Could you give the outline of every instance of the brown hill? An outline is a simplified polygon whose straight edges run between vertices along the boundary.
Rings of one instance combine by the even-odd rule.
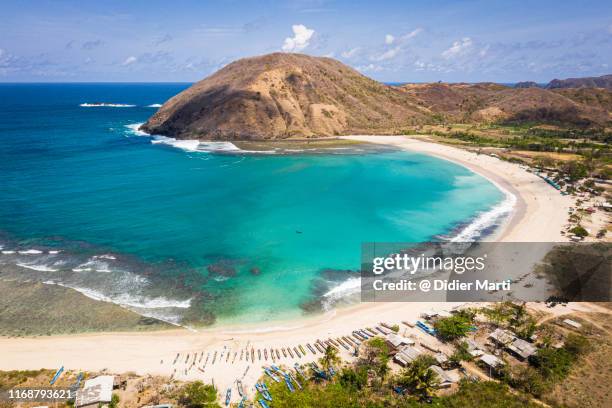
[[[408,125],[422,123],[428,120],[430,113],[415,103],[406,93],[368,78],[349,67],[333,59],[313,57],[299,54],[275,53],[264,56],[242,59],[232,63],[167,101],[149,120],[142,128],[148,132],[180,138],[225,139],[272,139],[294,137],[305,137],[357,133],[390,133]]]
[[[434,84],[416,84],[404,85],[402,89],[416,99],[423,106],[452,122],[484,122],[507,123],[536,122],[562,124],[572,126],[605,126],[610,124],[610,92],[602,89],[580,89],[548,90],[535,87],[525,88],[512,88],[500,85],[487,83],[475,84],[456,84],[436,83]]]
[[[574,78],[570,78],[562,80],[558,79],[555,79],[549,82],[546,88],[550,89],[567,88],[604,88],[612,91],[612,75],[603,75],[605,76],[594,77]]]
[[[411,84],[395,87],[382,84],[333,59],[286,53],[275,53],[262,56],[242,59],[230,64],[167,101],[143,126],[144,131],[184,139],[234,140],[257,139],[281,139],[295,137],[312,137],[349,134],[389,134],[401,132],[411,125],[439,122],[490,123],[517,123],[526,122],[547,123],[572,127],[611,127],[612,91],[602,88],[578,88],[544,89],[537,87],[513,88],[493,83],[459,84],[436,83],[428,84]]]

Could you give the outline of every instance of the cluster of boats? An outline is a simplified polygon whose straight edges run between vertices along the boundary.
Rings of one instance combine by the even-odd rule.
[[[270,367],[264,367],[264,372],[274,381],[278,383],[284,381],[289,391],[294,392],[296,391],[296,387],[301,390],[303,387],[296,377],[301,376],[304,380],[306,377],[299,364],[295,363],[294,368],[296,375],[290,372],[286,372],[275,365],[271,365]],[[262,408],[269,408],[268,402],[272,402],[272,396],[265,382],[256,382],[255,387],[261,398],[258,398],[258,402]],[[243,408],[246,400],[246,397],[241,380],[236,380],[237,389],[241,399],[239,407]],[[231,401],[232,389],[231,387],[227,389],[226,394],[225,405],[228,407]],[[321,371],[315,363],[313,363],[313,370],[316,368],[320,373]]]

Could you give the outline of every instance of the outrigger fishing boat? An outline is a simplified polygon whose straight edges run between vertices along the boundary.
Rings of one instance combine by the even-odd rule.
[[[270,408],[264,400],[260,399],[258,401],[262,408]]]
[[[290,392],[295,392],[295,388],[294,388],[288,375],[285,375],[284,379],[287,386]]]
[[[236,380],[237,388],[238,392],[241,397],[244,397],[244,393],[242,384],[241,380]]]
[[[293,382],[295,382],[299,389],[303,389],[301,385],[294,376],[290,373],[288,373],[288,375]]]
[[[299,364],[297,363],[295,363],[294,366],[295,371],[301,376],[303,377],[301,378],[306,378],[306,377]]]
[[[306,354],[304,347],[301,344],[298,346],[301,353],[301,354],[305,356]]]
[[[231,388],[228,388],[226,392],[226,396],[225,403],[226,406],[229,406],[231,399]]]
[[[264,367],[264,369],[265,373],[269,376],[276,382],[280,382],[279,378],[272,373],[269,369]]]
[[[266,400],[271,401],[272,401],[272,397],[268,390],[266,385],[264,384],[266,383],[256,383],[255,385],[256,389]]]
[[[284,372],[278,367],[274,365],[272,365],[271,368],[283,376],[284,376],[287,374]]]
[[[326,373],[320,369],[316,363],[312,362],[310,363],[311,367],[316,376],[317,376],[324,379],[328,379],[328,377]]]
[[[296,347],[294,347],[294,351],[295,351],[297,357],[300,358],[301,358],[301,357],[300,353]]]
[[[287,356],[286,349],[283,347],[281,350],[283,354],[283,355],[286,359]]]
[[[50,385],[53,385],[57,380],[63,372],[64,370],[64,366],[61,366],[56,372],[52,379],[51,378]]]
[[[292,359],[293,357],[294,359],[294,356],[292,351],[289,347],[288,350],[288,351]]]
[[[238,408],[244,408],[244,404],[246,400],[246,397],[242,397],[242,398],[239,404]]]

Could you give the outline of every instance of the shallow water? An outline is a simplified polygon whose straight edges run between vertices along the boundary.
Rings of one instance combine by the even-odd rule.
[[[358,273],[361,242],[417,242],[448,234],[501,201],[504,195],[489,182],[457,165],[427,156],[397,151],[334,151],[329,154],[250,154],[234,150],[230,144],[208,145],[206,150],[221,148],[225,154],[202,151],[201,146],[141,136],[130,125],[143,122],[157,109],[153,107],[188,86],[183,84],[35,84],[27,85],[0,85],[0,221],[1,239],[0,271],[75,287],[90,296],[121,303],[140,312],[174,321],[191,321],[254,322],[301,316],[305,311],[331,307],[330,302],[354,291],[349,280]],[[97,103],[134,106],[79,106]],[[18,253],[31,249],[39,249],[42,253]]]

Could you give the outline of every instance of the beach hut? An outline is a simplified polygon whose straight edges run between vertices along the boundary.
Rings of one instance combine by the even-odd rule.
[[[385,340],[390,349],[392,353],[397,350],[403,346],[409,345],[413,345],[415,344],[414,340],[401,336],[395,333],[390,333],[385,336]]]
[[[485,353],[475,341],[471,339],[467,339],[466,342],[468,346],[468,352],[471,356],[476,357],[482,356]]]
[[[420,355],[424,352],[423,351],[413,346],[409,345],[408,346],[404,346],[400,348],[394,357],[394,361],[400,365],[405,367],[406,366],[413,361]]]
[[[489,376],[491,376],[492,371],[496,371],[504,365],[503,361],[496,357],[490,354],[485,354],[480,357],[480,360],[485,366],[489,368]]]
[[[498,328],[488,336],[495,343],[505,348],[510,353],[520,360],[523,361],[537,352],[537,348],[532,344],[524,340],[517,337],[509,331]]]
[[[99,376],[89,380],[85,381],[83,389],[77,391],[75,401],[75,408],[88,407],[97,407],[101,404],[111,403],[114,381],[114,376],[105,375],[107,376]]]
[[[438,388],[447,388],[458,382],[460,380],[460,376],[457,370],[453,370],[449,371],[443,370],[439,365],[433,365],[428,368],[436,373],[439,379]]]

